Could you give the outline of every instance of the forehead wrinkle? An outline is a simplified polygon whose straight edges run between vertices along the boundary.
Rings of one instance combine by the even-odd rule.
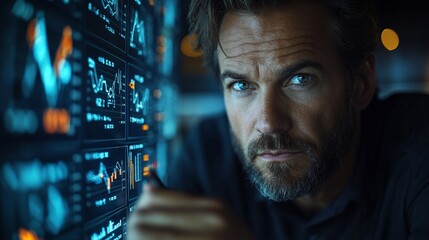
[[[254,55],[258,53],[265,53],[269,54],[275,52],[286,52],[285,54],[273,56],[277,58],[280,57],[292,55],[303,52],[307,52],[316,53],[316,51],[312,49],[304,49],[298,50],[291,52],[287,53],[289,48],[298,47],[296,46],[305,45],[309,45],[313,43],[307,42],[301,42],[301,43],[293,45],[294,46],[288,46],[280,48],[269,50],[268,51],[262,50],[257,50],[249,52],[241,53],[243,54],[232,55],[230,54],[226,56],[227,58],[244,57],[251,55]],[[259,57],[246,57],[250,59],[255,59],[264,58],[263,56]]]
[[[257,35],[259,36],[255,36],[255,34],[249,33],[238,33],[241,31],[239,30],[236,32],[238,37],[232,38],[228,40],[224,41],[222,40],[225,38],[230,38],[228,37],[222,37],[222,39],[220,39],[220,42],[225,42],[226,44],[233,43],[231,44],[238,42],[244,38],[248,37],[248,39],[253,39],[259,41],[254,43],[256,44],[260,43],[258,44],[268,43],[274,41],[282,41],[280,42],[289,41],[298,41],[303,38],[316,39],[320,37],[320,30],[310,27],[307,28],[303,27],[299,29],[304,31],[308,30],[315,34],[303,34],[299,36],[295,36],[287,38],[281,37],[281,38],[276,36],[276,34],[282,33],[286,33],[291,30],[290,29],[280,28],[277,30],[270,30],[270,32],[265,32],[264,35],[260,34]],[[242,43],[231,47],[236,47],[247,44],[253,44],[251,43]]]
[[[247,80],[248,79],[253,79],[258,76],[259,76],[259,64],[255,62],[250,61],[247,61],[235,60],[230,62],[228,61],[227,60],[221,70],[221,73],[227,71],[232,71],[240,74],[245,76]]]
[[[283,58],[288,58],[292,55],[297,54],[303,55],[302,53],[308,52],[313,53],[317,50],[309,49],[303,49],[305,50],[300,50],[286,54],[276,56],[277,60],[280,64],[275,66],[278,66],[274,68],[273,67],[271,62],[268,67],[266,60],[261,58],[245,58],[250,61],[239,60],[240,58],[235,59],[233,58],[226,58],[224,69],[228,70],[233,68],[235,72],[240,69],[237,73],[244,75],[246,79],[252,79],[256,81],[261,77],[260,74],[264,75],[268,73],[274,77],[281,75],[285,72],[283,70],[288,68],[288,67],[293,65],[296,61],[289,62],[288,60],[280,60]],[[227,61],[231,59],[231,62]]]
[[[276,58],[284,58],[292,56],[290,55],[294,55],[296,54],[308,52],[310,53],[317,54],[317,51],[313,49],[304,49],[300,50],[297,50],[297,51],[284,54],[276,56]]]
[[[309,35],[304,36],[286,39],[275,39],[268,41],[258,42],[254,43],[248,42],[241,43],[237,45],[234,45],[224,48],[228,45],[229,41],[225,42],[222,46],[225,54],[227,58],[242,56],[246,56],[246,55],[264,52],[265,53],[269,53],[301,46],[302,45],[315,45],[317,41],[313,41],[317,38],[316,37]],[[308,39],[305,41],[301,40],[303,39]],[[230,42],[235,42],[231,40]]]
[[[254,64],[256,61],[261,63],[262,64],[266,61],[260,60],[263,58],[261,57],[248,57],[245,59],[252,60],[251,62],[242,60],[235,59],[233,58],[239,57],[241,56],[237,56],[235,57],[226,57],[225,60],[233,60],[235,64],[236,63],[245,65],[246,64]],[[279,58],[278,59],[290,57],[292,55],[308,52],[311,53],[316,53],[316,50],[310,49],[302,49],[304,50],[299,50],[292,52],[280,55],[275,56],[275,58]],[[227,67],[233,66],[233,64],[226,64],[226,68]]]

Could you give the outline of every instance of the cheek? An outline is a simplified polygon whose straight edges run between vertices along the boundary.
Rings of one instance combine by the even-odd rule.
[[[304,139],[309,142],[319,150],[320,150],[321,146],[321,142],[323,138],[326,126],[326,120],[324,114],[316,110],[312,109],[306,109],[297,117],[301,121],[296,121],[297,125],[298,134]]]
[[[323,147],[326,138],[338,122],[337,123],[338,118],[344,114],[345,106],[341,97],[337,97],[335,98],[329,98],[319,99],[316,101],[312,101],[313,104],[309,104],[300,107],[295,116],[298,131],[302,134],[302,137],[306,138],[314,144],[319,150]]]
[[[244,106],[241,102],[237,101],[232,101],[227,97],[224,98],[225,106],[230,125],[233,132],[240,142],[241,146],[245,147],[249,140],[250,135],[252,134],[253,124],[253,120],[252,113],[250,112],[248,107]]]

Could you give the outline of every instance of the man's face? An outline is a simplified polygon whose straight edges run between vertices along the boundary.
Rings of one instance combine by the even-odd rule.
[[[220,45],[217,49],[221,78],[224,88],[224,99],[236,149],[242,159],[251,179],[265,197],[279,201],[289,200],[309,193],[334,172],[349,149],[353,138],[354,126],[353,111],[349,103],[348,86],[343,66],[330,37],[326,12],[319,6],[299,3],[280,9],[268,9],[261,14],[255,15],[247,13],[231,12],[225,16],[220,29]]]

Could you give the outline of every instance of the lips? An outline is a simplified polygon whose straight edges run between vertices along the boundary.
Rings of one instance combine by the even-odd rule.
[[[289,150],[267,150],[269,151],[264,151],[258,154],[256,156],[265,161],[285,161],[298,156],[299,155],[303,153],[303,151]]]

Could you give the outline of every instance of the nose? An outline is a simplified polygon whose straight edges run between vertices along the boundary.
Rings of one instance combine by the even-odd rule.
[[[260,94],[257,99],[258,103],[257,112],[257,119],[255,124],[255,128],[257,132],[266,134],[270,134],[278,132],[285,132],[289,131],[292,126],[292,123],[290,117],[290,107],[288,102],[285,96],[281,93],[276,93],[276,89],[272,90],[268,90]]]

